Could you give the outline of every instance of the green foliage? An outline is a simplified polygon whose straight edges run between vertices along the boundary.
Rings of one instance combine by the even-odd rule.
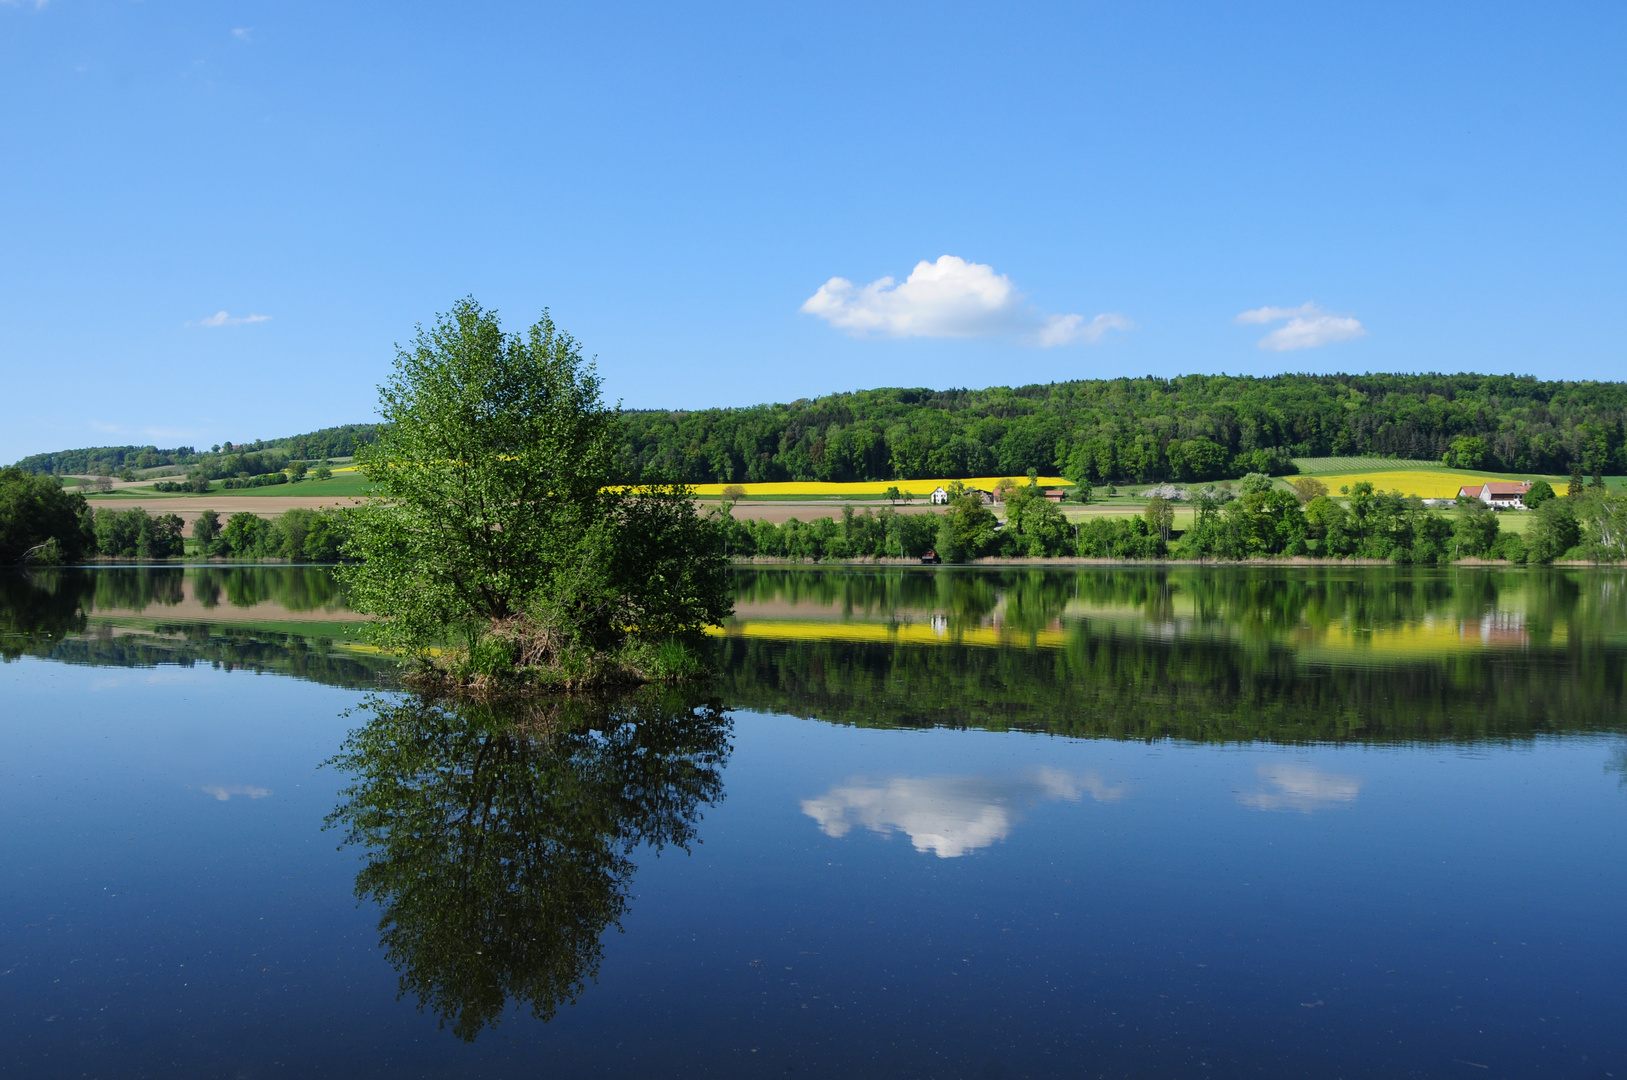
[[[193,538],[197,541],[200,554],[207,555],[213,551],[213,546],[220,536],[221,530],[218,513],[213,510],[204,510],[194,522],[193,529]]]
[[[1442,461],[1447,467],[1469,470],[1483,469],[1492,455],[1484,439],[1478,436],[1465,436],[1456,437],[1442,456]]]
[[[1581,524],[1576,510],[1579,500],[1567,497],[1546,502],[1537,510],[1526,531],[1524,538],[1527,561],[1541,563],[1549,563],[1564,556],[1580,543],[1582,538]]]
[[[246,468],[252,475],[283,467],[279,464],[264,467],[267,460],[285,463],[291,458],[308,460],[349,457],[376,436],[377,425],[365,424],[334,427],[296,436],[238,444],[201,452],[186,446],[162,450],[154,446],[131,446],[86,448],[27,456],[16,464],[25,471],[38,474],[118,474],[128,469],[140,470],[165,466],[195,466],[212,477],[235,476]]]
[[[32,475],[18,468],[0,469],[0,564],[14,564],[22,562],[58,562],[79,560],[91,545],[88,507],[82,494],[66,492],[53,478]]]
[[[200,541],[201,554],[225,556],[238,559],[281,558],[297,562],[332,564],[340,561],[345,524],[337,511],[293,508],[271,521],[246,511],[233,514],[222,529],[214,511],[205,511],[194,525],[194,538]]]
[[[1453,527],[1454,552],[1456,557],[1488,557],[1495,551],[1500,537],[1500,522],[1498,514],[1476,500],[1464,507]]]
[[[618,453],[618,474],[629,480],[662,475],[695,483],[800,480],[876,480],[1023,474],[1030,469],[1097,483],[1216,480],[1255,471],[1276,475],[1293,473],[1293,457],[1362,456],[1440,461],[1459,438],[1479,439],[1486,450],[1477,468],[1526,473],[1564,473],[1574,459],[1591,471],[1627,472],[1622,421],[1627,415],[1627,383],[1549,382],[1511,376],[1377,375],[1216,376],[1093,380],[982,390],[879,389],[751,408],[629,413]]]
[[[1617,561],[1627,558],[1627,492],[1599,490],[1590,490],[1587,497],[1578,504],[1577,511],[1583,526],[1588,558],[1604,561]]]
[[[1530,487],[1521,500],[1527,509],[1534,510],[1540,508],[1543,504],[1556,498],[1556,494],[1550,484],[1546,480],[1539,479],[1531,483]]]
[[[687,487],[653,483],[631,491],[608,489],[618,428],[616,413],[602,404],[599,378],[574,339],[556,327],[547,314],[525,334],[504,334],[495,315],[466,299],[397,354],[394,370],[380,390],[384,429],[357,457],[378,497],[350,514],[345,550],[361,561],[343,571],[357,609],[379,616],[370,628],[385,647],[420,654],[440,642],[477,641],[489,633],[514,634],[524,667],[539,667],[615,650],[630,635],[669,635],[718,624],[729,611],[723,534],[716,519],[700,517]]]
[[[222,482],[222,488],[229,490],[250,489],[287,484],[291,481],[287,473],[276,471],[247,476],[228,478]]]
[[[1166,544],[1162,537],[1150,528],[1144,518],[1092,517],[1079,525],[1076,541],[1076,552],[1079,556],[1089,558],[1132,559],[1160,558],[1166,554]]]
[[[108,557],[152,559],[178,557],[184,553],[183,520],[176,514],[151,515],[138,507],[119,511],[100,507],[94,512],[93,527],[97,552]]]
[[[233,514],[223,529],[219,542],[219,552],[239,558],[253,558],[273,554],[269,549],[272,532],[270,523],[251,512],[242,511]]]
[[[535,1018],[549,1020],[561,1003],[573,1003],[597,973],[605,930],[618,925],[631,904],[632,854],[640,847],[689,849],[703,808],[722,798],[730,722],[715,704],[648,694],[622,702],[558,699],[516,710],[424,701],[371,699],[362,707],[368,721],[351,734],[331,764],[350,780],[328,822],[367,854],[355,884],[356,896],[379,904],[381,945],[400,975],[400,988],[466,1041],[499,1022],[511,999],[529,1006]]]
[[[807,523],[794,518],[780,525],[758,520],[736,520],[731,517],[724,520],[727,553],[731,556],[820,560],[825,559],[916,558],[935,546],[939,519],[935,514],[901,514],[889,507],[855,513],[851,507],[845,507],[841,519],[821,518]]]
[[[945,562],[957,563],[994,553],[999,539],[998,531],[999,521],[995,514],[984,505],[980,495],[960,494],[950,500],[947,511],[940,516],[936,551]]]

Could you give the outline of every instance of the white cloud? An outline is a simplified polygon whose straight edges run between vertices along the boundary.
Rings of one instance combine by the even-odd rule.
[[[218,327],[258,323],[271,320],[271,315],[250,314],[246,316],[232,316],[222,309],[215,314],[188,325],[197,325],[207,327]]]
[[[1287,810],[1305,813],[1355,801],[1361,786],[1360,778],[1321,772],[1311,768],[1284,765],[1259,767],[1258,774],[1273,790],[1239,793],[1238,802],[1253,809],[1272,811]]]
[[[1356,339],[1365,336],[1367,332],[1357,318],[1328,313],[1310,301],[1297,308],[1264,307],[1240,313],[1235,319],[1236,324],[1267,324],[1287,319],[1286,325],[1270,332],[1257,343],[1259,347],[1275,351],[1289,351]]]
[[[1080,340],[1095,343],[1109,330],[1130,330],[1133,324],[1118,314],[1102,314],[1087,322],[1081,314],[1047,315],[1028,305],[1010,278],[985,264],[971,263],[953,255],[942,255],[936,262],[920,261],[902,284],[888,276],[861,287],[844,278],[831,277],[799,309],[859,337],[977,337],[1019,333],[1035,346],[1048,347]]]
[[[890,779],[881,782],[857,781],[801,802],[801,810],[816,821],[824,834],[836,838],[847,836],[856,825],[884,835],[899,830],[909,836],[916,851],[934,853],[941,858],[958,857],[1004,840],[1020,817],[1019,804],[1042,798],[1077,801],[1087,792],[1098,802],[1117,801],[1125,789],[1106,785],[1094,774],[1078,776],[1059,769],[1043,768],[1017,779],[958,776]]]
[[[252,40],[253,32],[253,28],[244,27],[232,28],[233,36],[245,42]]]
[[[1041,347],[1067,344],[1079,339],[1092,344],[1097,343],[1110,330],[1130,331],[1135,324],[1121,315],[1108,313],[1097,315],[1086,324],[1082,316],[1076,314],[1046,316],[1034,342]]]

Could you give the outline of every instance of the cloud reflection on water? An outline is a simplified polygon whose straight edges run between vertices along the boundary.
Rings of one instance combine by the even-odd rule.
[[[801,802],[802,812],[813,818],[828,837],[843,838],[857,825],[885,835],[899,830],[907,834],[917,851],[934,853],[941,858],[958,857],[1005,839],[1020,817],[1020,806],[1040,799],[1078,801],[1087,793],[1097,802],[1111,802],[1123,797],[1124,787],[1107,785],[1095,774],[1075,774],[1059,769],[1043,767],[1016,777],[947,776],[918,778],[900,777],[876,781],[856,780]]]
[[[1357,777],[1328,773],[1307,767],[1287,765],[1271,765],[1258,768],[1258,775],[1274,789],[1239,793],[1238,802],[1252,809],[1271,811],[1294,811],[1305,813],[1354,802],[1363,782]]]
[[[250,799],[259,799],[273,794],[269,789],[244,785],[213,785],[202,787],[198,789],[220,801],[227,801],[233,796],[245,796]]]

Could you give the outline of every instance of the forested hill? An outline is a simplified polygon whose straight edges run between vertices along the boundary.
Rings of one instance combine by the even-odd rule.
[[[1549,382],[1515,376],[1377,375],[1216,376],[1091,380],[983,390],[875,389],[779,404],[682,412],[627,411],[620,460],[625,480],[669,477],[695,483],[791,480],[866,480],[1059,473],[1093,482],[1220,479],[1255,470],[1281,473],[1293,456],[1382,456],[1441,459],[1464,468],[1541,473],[1627,473],[1627,382]],[[34,455],[17,463],[28,472],[67,474],[168,465],[205,465],[218,455],[209,450],[125,446],[92,448]],[[279,457],[309,460],[348,456],[375,436],[376,425],[347,425],[285,438],[233,445],[231,452],[277,451]]]
[[[352,456],[359,445],[373,441],[377,424],[350,424],[278,439],[231,444],[217,451],[212,448],[201,450],[188,446],[161,449],[155,446],[116,446],[85,448],[32,455],[17,462],[17,467],[29,472],[55,475],[90,474],[100,471],[115,474],[125,469],[142,469],[169,465],[188,466],[202,464],[216,456],[273,450],[290,459],[314,460]]]
[[[1381,375],[1285,375],[1262,378],[1218,376],[1090,380],[985,390],[876,389],[773,405],[685,412],[629,411],[621,460],[627,479],[670,477],[696,483],[819,479],[835,481],[1023,474],[1030,469],[1097,481],[1205,480],[1236,476],[1251,470],[1285,472],[1292,456],[1368,455],[1437,459],[1452,450],[1452,464],[1470,468],[1564,474],[1577,464],[1586,472],[1627,473],[1623,425],[1627,415],[1627,383],[1549,382],[1517,376]]]

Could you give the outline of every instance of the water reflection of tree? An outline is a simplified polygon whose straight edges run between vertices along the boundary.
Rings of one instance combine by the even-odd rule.
[[[1073,602],[1095,610],[1135,615],[1154,625],[1184,619],[1225,629],[1234,639],[1265,644],[1286,640],[1292,634],[1340,625],[1364,631],[1436,619],[1478,620],[1496,611],[1518,611],[1532,643],[1543,643],[1563,634],[1596,638],[1627,635],[1627,605],[1620,603],[1627,581],[1621,569],[1510,569],[1486,567],[1414,568],[1385,565],[1296,567],[1040,567],[927,569],[894,567],[756,568],[737,571],[736,602],[748,619],[752,604],[836,607],[846,616],[888,620],[931,613],[947,615],[951,630],[999,619],[1007,627],[1033,631],[1053,624]]]
[[[357,876],[356,894],[381,904],[381,946],[400,973],[400,986],[467,1040],[498,1020],[510,999],[528,1003],[535,1016],[548,1020],[561,1002],[573,1002],[598,970],[602,934],[627,912],[635,848],[689,847],[703,807],[721,799],[729,723],[716,704],[651,693],[613,702],[558,701],[523,709],[405,699],[374,699],[366,706],[367,723],[354,731],[333,764],[353,777],[329,823],[345,830],[346,842],[366,847],[366,864]]]
[[[21,571],[0,570],[0,656],[8,660],[35,653],[40,645],[58,641],[66,635],[84,632],[87,624],[82,598],[83,590],[79,572],[57,570]]]

